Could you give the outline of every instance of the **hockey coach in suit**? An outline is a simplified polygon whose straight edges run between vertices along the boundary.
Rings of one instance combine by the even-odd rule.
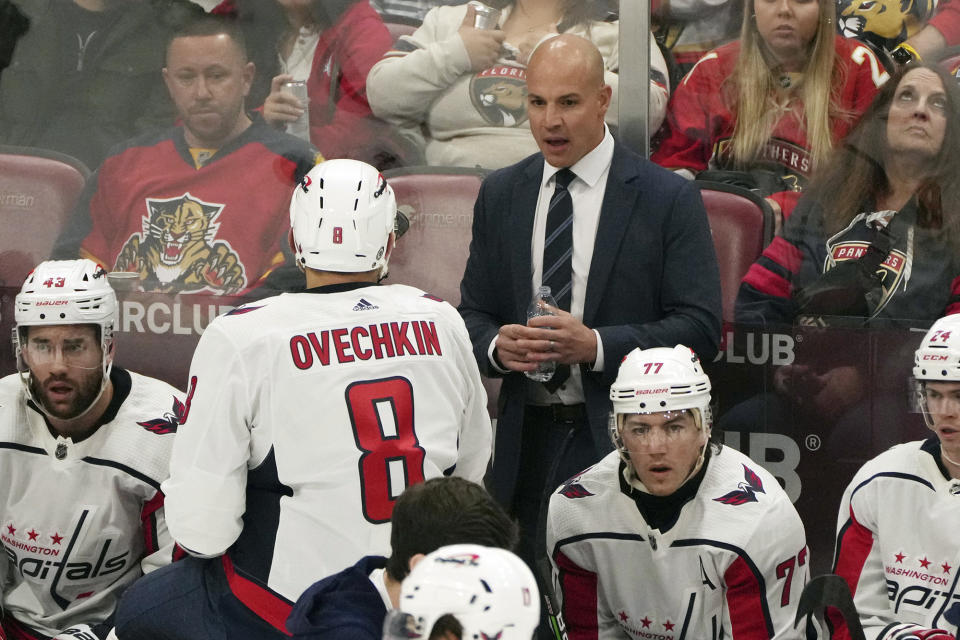
[[[720,335],[720,290],[717,264],[703,203],[694,185],[646,160],[615,141],[603,121],[613,90],[603,82],[602,57],[591,42],[567,33],[538,45],[527,68],[528,120],[541,152],[492,174],[483,183],[475,207],[470,255],[461,284],[461,313],[467,325],[481,373],[502,379],[494,459],[486,484],[498,500],[519,518],[522,530],[520,555],[531,562],[544,493],[610,451],[608,389],[624,356],[634,348],[688,344],[707,362],[716,354]],[[540,284],[551,286],[558,304],[557,316],[526,319],[527,308]],[[558,362],[556,374],[548,383],[537,383],[523,376],[544,361]]]

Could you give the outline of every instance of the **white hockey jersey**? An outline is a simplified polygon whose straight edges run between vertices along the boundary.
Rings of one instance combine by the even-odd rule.
[[[489,460],[492,436],[486,398],[465,326],[452,306],[409,286],[351,283],[274,297],[240,307],[210,324],[202,336],[191,364],[186,420],[176,439],[170,478],[164,485],[169,525],[175,540],[196,555],[223,555],[228,580],[235,595],[266,620],[281,628],[290,605],[311,583],[347,567],[368,554],[389,555],[389,521],[395,500],[408,485],[445,473],[480,482]]]
[[[711,456],[696,495],[682,506],[676,523],[665,532],[648,527],[622,476],[624,467],[617,452],[612,452],[594,466],[568,481],[551,496],[547,528],[547,550],[552,563],[554,584],[571,640],[655,638],[662,640],[691,640],[801,638],[805,630],[793,628],[796,604],[808,577],[809,558],[802,521],[776,479],[743,454],[725,447]]]
[[[837,553],[834,572],[846,579],[851,588],[866,638],[870,640],[893,640],[927,628],[943,629],[956,636],[960,627],[960,536],[960,480],[947,478],[938,464],[940,448],[937,438],[895,446],[866,463],[858,472],[845,491],[838,516]],[[849,638],[849,633],[839,617],[831,617],[835,638]]]
[[[98,430],[80,442],[50,434],[42,413],[28,406],[18,374],[0,379],[0,538],[6,563],[2,597],[5,624],[26,624],[30,631],[51,636],[77,624],[93,625],[110,617],[123,590],[144,573],[171,562],[175,547],[164,522],[161,483],[167,476],[174,433],[183,410],[180,392],[166,383],[114,367],[111,376],[115,393]]]

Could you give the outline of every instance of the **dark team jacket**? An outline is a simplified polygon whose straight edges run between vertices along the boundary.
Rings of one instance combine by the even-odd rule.
[[[386,558],[379,556],[366,556],[351,567],[315,583],[300,596],[287,619],[287,629],[295,639],[312,640],[380,640],[387,611],[381,596],[369,578],[371,571],[386,567]]]
[[[138,273],[142,290],[169,293],[243,294],[263,284],[269,274],[284,263],[289,225],[289,201],[295,185],[316,161],[316,152],[304,141],[271,128],[256,114],[252,125],[222,148],[197,170],[181,127],[135,139],[114,150],[92,177],[54,251],[54,258],[69,259],[79,256],[90,258],[113,270]]]
[[[827,256],[831,254],[835,263],[860,258],[874,234],[861,217],[831,239],[824,228],[823,209],[813,198],[803,198],[784,228],[782,235],[775,238],[749,270],[742,282],[736,302],[735,317],[737,322],[748,324],[791,323],[797,312],[791,296],[797,290],[815,281],[833,266]],[[889,223],[888,228],[893,238],[891,250],[882,264],[882,296],[871,311],[870,319],[932,321],[944,315],[960,311],[960,261],[940,232],[916,225],[917,203],[912,199]],[[866,205],[864,210],[873,212],[873,207]]]

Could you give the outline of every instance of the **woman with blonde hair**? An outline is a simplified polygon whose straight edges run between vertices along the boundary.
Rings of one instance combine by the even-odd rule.
[[[675,90],[662,132],[662,141],[652,160],[691,177],[707,169],[745,171],[770,170],[774,179],[767,184],[766,196],[781,191],[797,193],[837,142],[848,133],[888,76],[868,46],[835,35],[834,3],[829,0],[747,0],[740,39],[705,54]],[[793,205],[796,198],[785,194],[773,198],[780,204]]]

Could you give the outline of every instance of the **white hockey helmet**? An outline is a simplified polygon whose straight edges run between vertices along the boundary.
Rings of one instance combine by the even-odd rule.
[[[630,462],[621,437],[623,420],[625,415],[690,410],[699,429],[709,436],[712,425],[710,382],[694,352],[688,347],[678,345],[672,348],[662,347],[644,349],[636,348],[625,357],[621,364],[615,381],[610,389],[614,420],[610,423],[611,438],[625,461]]]
[[[107,271],[100,265],[89,259],[78,260],[46,261],[38,265],[28,276],[15,300],[15,323],[12,339],[19,372],[28,394],[37,405],[46,410],[33,396],[29,382],[29,369],[23,358],[23,350],[26,344],[26,328],[33,326],[91,324],[98,325],[102,352],[100,367],[103,373],[102,387],[106,385],[112,363],[111,347],[113,339],[113,331],[120,321],[117,298],[107,279]]]
[[[539,623],[540,608],[538,587],[531,570],[515,554],[503,549],[472,544],[459,544],[442,547],[425,556],[403,581],[398,609],[390,613],[384,623],[384,640],[428,639],[437,621],[445,615],[453,616],[462,627],[461,639],[531,640]]]
[[[394,193],[377,169],[365,163],[350,159],[335,159],[320,163],[311,169],[296,188],[290,202],[290,222],[293,234],[294,249],[298,265],[318,270],[353,273],[368,271],[379,268],[383,273],[386,268],[388,239],[395,229],[397,209]]]
[[[916,383],[917,400],[927,426],[933,428],[933,421],[928,411],[924,386],[924,382],[960,382],[960,315],[949,315],[935,321],[925,335],[915,353],[913,375]]]

